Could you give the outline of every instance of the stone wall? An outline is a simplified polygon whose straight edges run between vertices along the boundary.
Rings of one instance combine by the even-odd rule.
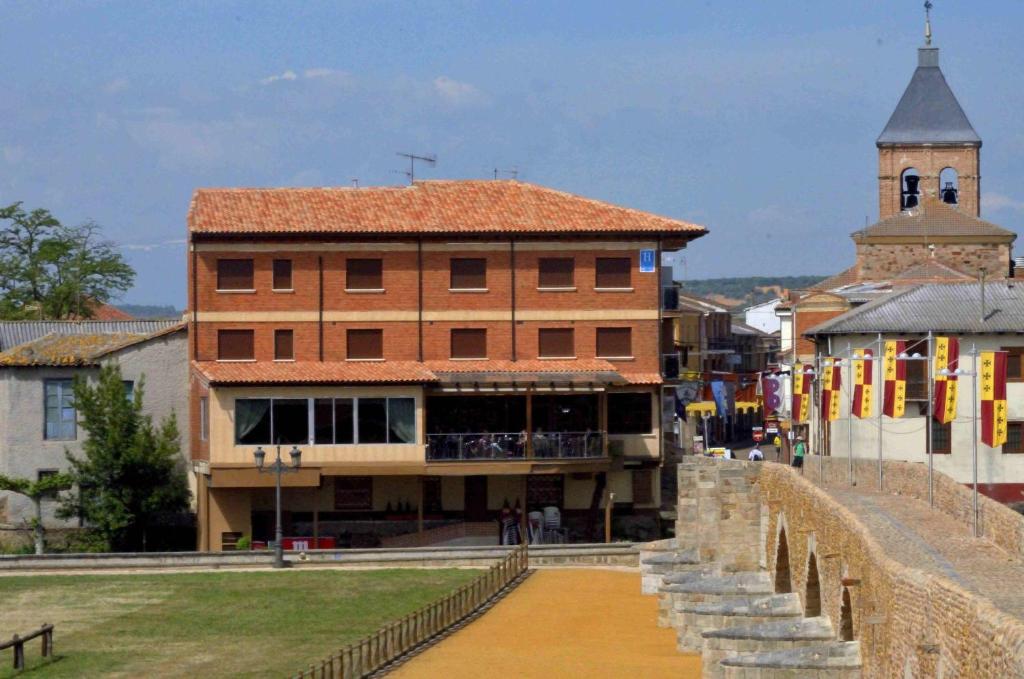
[[[970,275],[976,275],[981,268],[986,269],[990,277],[1004,277],[1008,275],[1011,252],[1009,244],[991,243],[982,244],[972,243],[946,243],[937,238],[930,241],[922,240],[918,243],[893,243],[881,242],[856,244],[856,255],[862,280],[890,280],[914,264],[924,263],[932,259]],[[935,246],[934,254],[929,248],[929,243]]]

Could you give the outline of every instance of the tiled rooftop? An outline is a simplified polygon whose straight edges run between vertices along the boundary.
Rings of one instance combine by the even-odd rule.
[[[14,347],[0,354],[0,366],[11,367],[50,366],[78,366],[95,364],[98,358],[115,350],[129,346],[147,338],[147,334],[119,333],[106,333],[104,334],[52,334]]]
[[[979,236],[992,237],[1002,240],[1016,238],[1015,233],[961,211],[954,206],[942,202],[934,197],[926,196],[917,207],[896,214],[852,234],[854,242],[873,237],[904,237]]]

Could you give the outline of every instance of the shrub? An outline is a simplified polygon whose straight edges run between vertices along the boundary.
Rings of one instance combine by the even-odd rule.
[[[236,541],[236,551],[245,551],[251,549],[251,538],[244,535]]]

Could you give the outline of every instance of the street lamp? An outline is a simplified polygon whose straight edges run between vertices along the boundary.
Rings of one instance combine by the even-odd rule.
[[[290,452],[291,464],[286,464],[282,461],[280,443],[276,447],[276,460],[269,466],[265,466],[266,452],[259,446],[254,453],[255,464],[259,473],[268,473],[275,474],[276,478],[275,509],[275,554],[273,568],[284,568],[282,527],[281,510],[281,474],[286,473],[294,473],[299,471],[301,460],[301,452],[295,445]]]

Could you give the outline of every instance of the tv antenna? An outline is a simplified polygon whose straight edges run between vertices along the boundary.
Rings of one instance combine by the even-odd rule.
[[[436,165],[436,155],[422,156],[410,153],[398,152],[397,155],[409,159],[409,171],[398,171],[406,175],[411,185],[415,180],[415,165],[416,161],[424,162],[431,166]]]
[[[510,178],[514,180],[518,178],[518,168],[515,166],[509,169],[500,169],[496,167],[494,168],[493,173],[494,179],[497,180],[501,174]]]

